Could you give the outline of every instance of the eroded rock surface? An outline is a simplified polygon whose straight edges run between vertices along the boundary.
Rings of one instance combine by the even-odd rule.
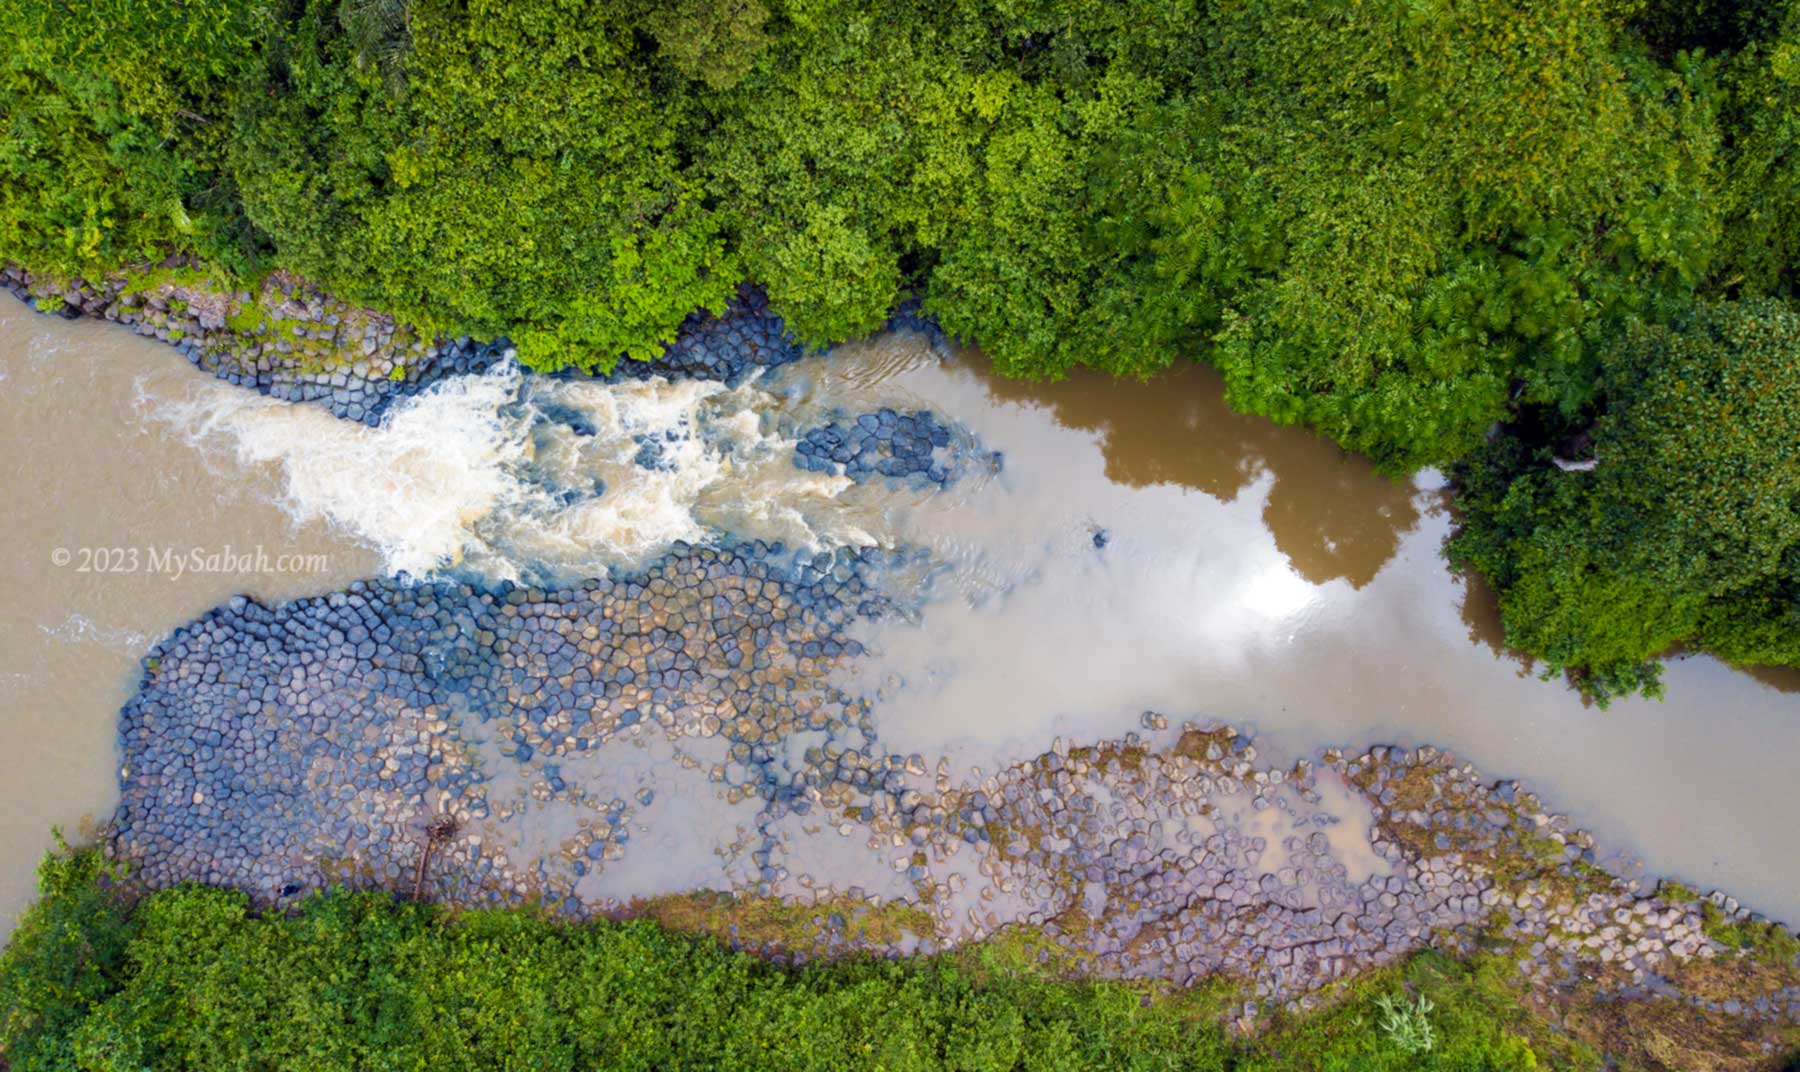
[[[889,952],[975,939],[1010,925],[1036,925],[1098,975],[1191,982],[1215,974],[1239,979],[1263,1002],[1302,1001],[1332,981],[1435,944],[1460,945],[1497,932],[1517,942],[1520,972],[1548,984],[1602,964],[1619,986],[1676,990],[1683,965],[1732,955],[1704,929],[1704,902],[1652,896],[1596,864],[1590,842],[1524,792],[1428,748],[1264,760],[1248,735],[1146,713],[1140,732],[1110,742],[1061,743],[1041,756],[982,772],[979,756],[899,756],[884,749],[873,703],[834,686],[834,670],[863,654],[848,625],[893,610],[876,577],[904,556],[870,552],[810,557],[756,544],[733,550],[684,548],[643,574],[552,590],[361,582],[345,592],[270,608],[239,598],[160,643],[122,720],[125,767],[114,845],[153,886],[189,880],[240,886],[276,903],[334,882],[409,890],[459,904],[543,902],[575,917],[619,910],[635,898],[706,888],[785,897],[908,902],[932,923]],[[1800,1015],[1800,991],[1784,983],[1739,1002],[1764,1014]],[[432,822],[455,821],[421,882],[416,868]],[[870,946],[824,927],[804,956]]]

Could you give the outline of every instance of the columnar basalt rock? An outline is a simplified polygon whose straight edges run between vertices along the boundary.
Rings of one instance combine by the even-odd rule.
[[[145,275],[54,285],[8,265],[0,274],[8,291],[39,308],[72,317],[87,316],[131,327],[137,334],[170,343],[191,363],[218,378],[280,400],[320,405],[340,418],[375,425],[394,401],[425,389],[447,376],[484,371],[511,349],[503,340],[487,346],[468,339],[429,338],[390,316],[337,299],[292,276],[276,272],[264,280],[259,291],[222,291],[202,282],[184,281],[182,263],[173,262]]]
[[[957,480],[970,466],[979,466],[989,472],[998,472],[1004,463],[1000,453],[982,450],[971,434],[955,427],[929,411],[921,410],[908,414],[887,408],[831,421],[805,431],[795,447],[795,465],[804,470],[843,474],[859,482],[885,477],[906,480],[920,480],[943,487]]]
[[[829,668],[861,648],[843,632],[851,618],[882,614],[885,603],[865,579],[880,553],[781,557],[779,546],[749,545],[740,549],[687,549],[641,574],[553,590],[361,581],[346,591],[269,608],[240,597],[176,632],[146,657],[143,684],[122,713],[123,775],[115,845],[152,885],[191,880],[236,885],[270,901],[334,881],[391,884],[417,852],[417,831],[436,814],[452,815],[466,832],[443,856],[433,891],[451,900],[506,901],[564,890],[623,841],[633,804],[596,806],[579,833],[580,857],[515,861],[481,849],[484,821],[502,818],[488,792],[494,780],[526,777],[550,796],[583,797],[561,769],[620,737],[654,733],[717,740],[726,791],[761,803],[764,820],[808,809],[803,774],[783,750],[783,741],[806,732],[827,743],[855,738],[866,753],[873,737],[867,706],[824,681]]]
[[[175,260],[134,276],[113,276],[99,282],[52,283],[11,265],[0,268],[0,285],[35,308],[73,318],[86,316],[117,323],[176,347],[189,362],[218,378],[277,399],[321,405],[340,418],[375,425],[395,401],[424,390],[447,377],[480,372],[515,355],[507,338],[482,343],[468,337],[430,336],[383,313],[341,300],[294,276],[278,272],[266,277],[259,291],[226,291],[184,277],[185,262]],[[605,382],[661,376],[736,381],[752,370],[782,365],[805,355],[758,290],[745,285],[720,316],[696,311],[681,327],[674,342],[655,361],[620,360],[611,373],[596,378]],[[586,376],[576,370],[559,375]]]
[[[552,590],[360,582],[344,592],[270,608],[239,598],[158,644],[121,722],[125,765],[113,846],[151,886],[193,880],[238,886],[271,903],[335,882],[399,889],[408,886],[434,816],[453,816],[459,832],[438,850],[424,892],[457,905],[540,901],[577,917],[620,910],[631,895],[703,886],[793,897],[876,897],[913,903],[932,923],[931,944],[961,942],[1016,925],[1036,926],[1098,975],[1188,982],[1219,974],[1241,980],[1258,1003],[1303,1003],[1332,982],[1435,944],[1462,947],[1481,935],[1514,943],[1521,974],[1549,986],[1605,964],[1621,985],[1679,990],[1685,965],[1732,956],[1701,925],[1701,905],[1646,895],[1593,862],[1590,841],[1511,783],[1489,783],[1445,753],[1383,749],[1272,763],[1235,729],[1144,719],[1146,735],[1052,750],[987,774],[953,777],[973,756],[895,755],[884,749],[872,704],[833,683],[862,652],[849,627],[888,610],[875,579],[885,555],[793,556],[759,545],[732,550],[684,548],[643,574]],[[633,881],[667,867],[658,852],[700,847],[678,888]],[[1748,997],[1746,1007],[1800,1016],[1800,992],[1788,982]],[[842,931],[826,928],[801,956],[843,952]]]

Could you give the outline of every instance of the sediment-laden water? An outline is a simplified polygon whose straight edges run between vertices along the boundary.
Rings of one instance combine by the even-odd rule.
[[[171,627],[242,591],[276,599],[336,587],[379,568],[379,557],[349,534],[324,524],[294,524],[276,503],[281,486],[269,474],[244,466],[176,415],[225,402],[240,391],[188,367],[169,348],[105,324],[44,318],[9,300],[0,305],[0,424],[8,440],[0,465],[0,500],[5,502],[6,529],[0,555],[0,798],[5,814],[0,849],[10,864],[0,871],[0,933],[7,932],[32,891],[34,863],[48,846],[53,823],[75,840],[85,822],[107,819],[117,794],[116,715],[136,684],[138,659]]]
[[[479,787],[480,818],[519,876],[596,902],[784,872],[784,879],[899,896],[919,877],[793,801],[805,799],[808,769],[898,758],[904,776],[971,787],[1054,746],[1149,731],[1142,712],[1255,726],[1267,746],[1297,754],[1331,744],[1422,740],[1453,748],[1491,775],[1523,779],[1609,844],[1642,854],[1652,870],[1730,889],[1764,912],[1800,919],[1800,861],[1786,850],[1800,795],[1783,759],[1800,753],[1800,703],[1783,682],[1691,658],[1669,668],[1667,701],[1586,709],[1561,684],[1540,682],[1494,647],[1491,618],[1437,558],[1449,520],[1432,479],[1396,485],[1310,434],[1232,415],[1201,368],[1141,386],[1079,376],[1056,386],[996,381],[974,356],[936,353],[924,336],[903,333],[753,375],[734,385],[653,380],[616,384],[532,378],[504,365],[394,404],[375,428],[213,383],[146,339],[10,308],[0,312],[12,446],[6,488],[19,516],[9,543],[5,749],[15,859],[35,855],[48,825],[111,809],[115,717],[150,641],[241,590],[268,604],[394,570],[476,587],[420,611],[415,588],[381,588],[422,622],[503,580],[580,592],[584,578],[618,577],[615,611],[528,613],[600,651],[601,623],[662,615],[591,705],[613,721],[571,725],[559,690],[520,700],[498,619],[456,625],[471,639],[466,672],[431,665],[425,638],[405,689],[355,652],[361,641],[303,609],[237,612],[332,664],[336,691],[308,692],[308,677],[214,697],[220,708],[316,702],[287,735],[347,731],[305,803],[321,837],[345,820],[399,837],[379,866],[399,869],[414,814],[333,814],[333,793],[416,777],[432,806]],[[707,727],[714,685],[637,679],[690,623],[757,652],[756,614],[779,615],[820,577],[765,574],[737,621],[742,582],[724,607],[643,606],[630,587],[720,535],[771,542],[746,559],[826,572],[849,561],[883,606],[870,614],[836,588],[799,600],[840,600],[847,614],[785,638],[816,673],[807,723],[772,730],[742,686],[722,690],[752,725]],[[947,433],[906,476],[821,472],[795,465],[798,444],[882,414],[934,413]],[[172,577],[144,570],[75,574],[48,565],[55,547],[225,547],[330,554],[330,568],[305,576],[253,569]],[[203,799],[204,763],[236,746],[193,725],[208,755],[165,754],[169,816],[224,804]],[[260,846],[245,842],[239,856],[194,847],[182,876],[250,879],[277,888],[319,876],[269,856],[266,875],[233,870]],[[1377,877],[1363,837],[1329,854],[1352,886]],[[1273,846],[1291,837],[1247,811],[1224,826]],[[202,628],[159,673],[216,659]],[[189,710],[181,677],[171,676],[162,720]],[[421,735],[455,738],[454,762],[417,746]],[[295,781],[271,771],[237,806]],[[149,846],[194,832],[178,825],[144,829]],[[520,623],[519,660],[548,626]],[[1356,829],[1356,809],[1340,802],[1330,830]],[[333,719],[380,695],[368,714],[339,728]],[[5,907],[21,904],[24,871],[15,868]],[[905,550],[876,560],[850,555],[867,546]],[[656,705],[695,717],[655,725]],[[784,673],[756,686],[792,690]]]

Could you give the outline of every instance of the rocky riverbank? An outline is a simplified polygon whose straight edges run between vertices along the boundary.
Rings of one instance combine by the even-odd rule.
[[[506,353],[506,344],[480,345],[468,339],[431,338],[385,314],[340,300],[295,277],[277,272],[266,277],[257,291],[226,289],[192,266],[173,259],[156,268],[94,282],[79,280],[64,283],[36,278],[13,265],[0,270],[0,279],[11,293],[41,311],[73,318],[84,316],[114,322],[175,347],[192,364],[225,381],[280,400],[320,405],[340,418],[375,425],[394,400],[422,390],[447,376],[484,370]]]
[[[344,301],[287,272],[270,273],[255,290],[228,289],[195,266],[173,258],[159,266],[94,282],[39,279],[13,264],[0,268],[0,286],[40,311],[72,318],[87,316],[117,323],[174,346],[189,362],[223,380],[281,400],[321,405],[340,418],[375,425],[395,400],[420,392],[446,377],[478,372],[514,355],[505,337],[488,342],[427,333],[386,313]],[[656,375],[735,382],[751,369],[775,367],[805,354],[758,289],[745,285],[720,316],[695,312],[656,361],[623,360],[602,380],[641,379]]]
[[[1046,754],[983,774],[978,757],[898,755],[884,749],[870,700],[838,689],[834,672],[862,655],[850,624],[889,612],[877,575],[898,563],[886,555],[795,556],[762,546],[682,550],[643,574],[550,591],[363,582],[342,593],[268,608],[239,598],[159,643],[122,718],[123,794],[112,845],[154,887],[190,880],[241,887],[274,904],[335,882],[419,892],[457,905],[539,902],[575,917],[623,911],[636,897],[695,888],[912,906],[928,924],[884,949],[892,953],[981,938],[1007,926],[1036,926],[1095,974],[1188,983],[1219,975],[1244,981],[1256,1005],[1302,1004],[1327,985],[1431,945],[1510,942],[1521,974],[1551,989],[1602,975],[1614,990],[1669,993],[1717,1016],[1800,1018],[1800,965],[1749,960],[1716,935],[1720,925],[1754,925],[1784,950],[1792,940],[1728,901],[1650,892],[1595,863],[1591,842],[1513,783],[1487,783],[1474,768],[1433,750],[1376,749],[1271,762],[1236,730],[1144,716],[1142,731],[1110,742],[1061,743]],[[812,956],[869,947],[827,924],[794,952]],[[1684,990],[1689,971],[1745,960],[1729,989]],[[433,836],[440,842],[426,874],[418,859]]]

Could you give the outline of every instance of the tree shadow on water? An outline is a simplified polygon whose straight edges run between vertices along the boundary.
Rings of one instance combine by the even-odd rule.
[[[1275,478],[1262,516],[1277,545],[1304,578],[1315,585],[1342,578],[1358,589],[1372,580],[1420,518],[1410,484],[1381,476],[1366,459],[1346,452],[1317,433],[1234,412],[1224,403],[1222,378],[1208,366],[1186,361],[1143,383],[1079,368],[1057,383],[1013,380],[995,374],[981,355],[968,352],[961,360],[982,379],[995,400],[1047,407],[1060,425],[1098,434],[1109,480],[1129,486],[1177,485],[1229,502],[1266,472]]]

